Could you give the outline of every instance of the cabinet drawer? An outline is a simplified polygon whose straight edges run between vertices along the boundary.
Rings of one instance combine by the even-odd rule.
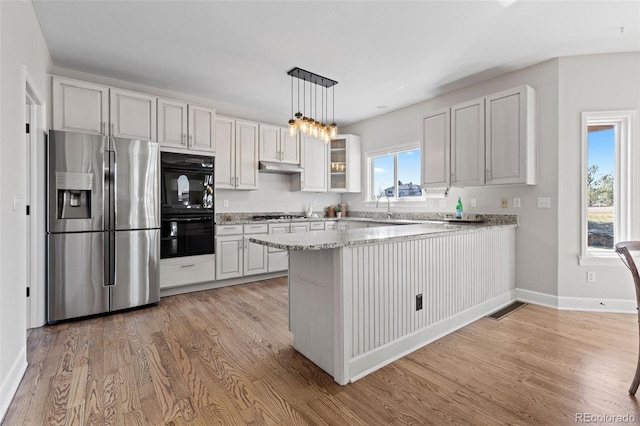
[[[244,234],[259,234],[264,233],[265,235],[268,231],[268,224],[248,224],[244,225]]]
[[[311,222],[310,225],[310,230],[315,231],[319,230],[323,230],[325,229],[325,225],[324,222]]]
[[[215,232],[216,236],[221,235],[242,235],[243,233],[243,225],[216,225],[215,228]]]
[[[188,257],[184,258],[179,258],[180,262],[177,262],[178,259],[162,259],[160,263],[160,288],[166,288],[203,282],[212,281],[215,279],[215,260],[214,256],[207,256],[208,260],[198,259],[203,256],[196,256],[192,259]]]

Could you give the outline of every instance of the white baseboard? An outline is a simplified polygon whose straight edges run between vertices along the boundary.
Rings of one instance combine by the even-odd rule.
[[[539,305],[556,309],[558,309],[558,297],[554,295],[527,290],[521,289],[516,289],[516,296],[517,300],[528,303]]]
[[[349,364],[350,381],[353,382],[388,364],[413,352],[442,337],[506,306],[516,300],[516,290],[511,290],[500,295],[438,322],[364,354],[352,359]]]
[[[256,275],[235,278],[218,281],[205,282],[165,288],[160,288],[160,296],[163,297],[192,292],[208,290],[217,288],[265,280],[280,277],[287,276],[288,271],[284,271],[274,272]]]
[[[19,353],[9,371],[3,373],[4,379],[0,387],[0,423],[4,419],[5,415],[23,377],[27,367],[26,356],[26,344]]]
[[[586,298],[557,296],[521,289],[516,289],[517,300],[561,310],[591,311],[598,312],[621,313],[637,313],[636,300]]]

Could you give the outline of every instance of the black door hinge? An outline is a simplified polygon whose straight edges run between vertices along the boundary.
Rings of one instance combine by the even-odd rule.
[[[26,123],[26,132],[27,134],[30,133],[30,123]]]
[[[27,287],[26,290],[26,296],[29,297],[30,297],[30,287]]]
[[[30,205],[26,205],[26,215],[30,215]]]

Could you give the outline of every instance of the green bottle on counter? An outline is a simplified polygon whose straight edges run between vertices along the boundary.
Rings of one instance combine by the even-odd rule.
[[[456,218],[458,219],[462,219],[463,215],[463,207],[460,196],[458,199],[458,201],[456,207]]]

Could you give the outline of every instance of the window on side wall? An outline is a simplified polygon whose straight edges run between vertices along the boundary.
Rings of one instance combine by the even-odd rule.
[[[367,200],[374,201],[381,197],[388,197],[395,201],[407,201],[424,199],[421,186],[421,158],[420,143],[415,143],[381,151],[367,152],[368,176],[368,193]]]
[[[613,111],[611,112],[586,112],[582,114],[582,233],[582,246],[580,262],[587,263],[591,260],[611,258],[618,260],[614,248],[616,242],[640,238],[639,226],[637,218],[640,213],[640,206],[638,194],[640,187],[638,167],[640,156],[636,128],[637,111]]]

